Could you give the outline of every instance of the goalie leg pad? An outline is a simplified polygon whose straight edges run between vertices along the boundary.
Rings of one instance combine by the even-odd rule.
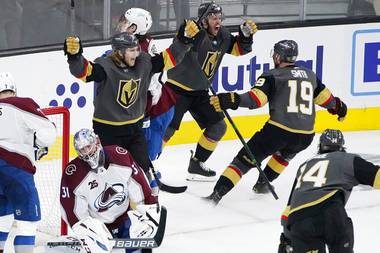
[[[79,240],[83,248],[88,249],[93,253],[100,253],[111,252],[113,246],[111,242],[112,236],[104,224],[100,221],[91,217],[88,217],[76,223],[72,228],[75,235]]]

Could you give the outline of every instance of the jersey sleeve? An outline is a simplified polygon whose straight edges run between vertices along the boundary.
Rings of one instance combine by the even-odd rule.
[[[40,147],[48,147],[53,144],[56,138],[56,128],[53,122],[50,121],[42,112],[39,106],[32,100],[29,102],[30,111],[23,113],[22,117],[27,127],[32,130],[35,134],[35,143]]]
[[[355,176],[360,183],[362,184],[369,185],[377,189],[380,189],[380,167],[370,162],[369,162],[358,156],[356,156],[353,161],[354,165],[354,172]]]
[[[181,42],[176,38],[174,38],[173,42],[170,46],[170,47],[166,49],[162,52],[153,56],[151,60],[152,64],[152,72],[155,73],[161,72],[165,70],[166,71],[174,67],[180,62],[181,62],[189,48],[189,46],[184,44]]]
[[[143,171],[137,164],[133,164],[132,167],[132,173],[128,183],[128,194],[130,198],[133,202],[134,203],[138,205],[141,204],[152,204],[157,203],[157,198],[152,195],[152,191],[150,187],[149,183]]]
[[[251,89],[250,91],[241,95],[241,100],[240,107],[247,107],[251,109],[253,109],[258,108],[263,106],[267,103],[270,96],[274,89],[275,84],[275,80],[272,74],[262,74],[257,80],[255,84]]]
[[[69,67],[71,74],[84,82],[89,82],[93,81],[100,82],[106,79],[106,73],[103,68],[100,64],[91,62],[89,61],[81,55],[81,56],[74,58],[72,58],[68,59]]]
[[[253,41],[252,36],[251,36],[248,38],[241,34],[240,29],[239,30],[239,35],[233,36],[235,35],[230,34],[230,41],[231,41],[229,49],[228,48],[227,53],[232,55],[237,56],[244,55],[251,52],[252,51],[252,47]]]
[[[329,108],[333,108],[335,105],[335,100],[333,99],[334,97],[328,88],[317,78],[317,86],[315,90],[314,91],[314,103],[321,106],[322,107],[329,109]]]
[[[70,163],[66,167],[64,173],[62,174],[60,196],[61,208],[62,212],[62,216],[65,221],[68,225],[72,226],[80,220],[89,216],[88,205],[87,200],[82,196],[74,192],[78,185],[78,181],[79,181],[84,177],[78,177],[75,172],[76,172],[76,168],[74,164]]]

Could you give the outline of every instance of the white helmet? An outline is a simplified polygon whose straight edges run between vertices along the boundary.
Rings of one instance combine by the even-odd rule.
[[[134,33],[135,34],[141,35],[145,35],[152,25],[152,18],[150,12],[147,11],[141,8],[131,8],[126,11],[124,15],[127,20],[128,24],[128,27],[134,24],[136,25],[136,29]]]
[[[0,92],[8,90],[12,91],[16,93],[16,85],[12,75],[8,72],[3,72],[5,73],[0,73]]]

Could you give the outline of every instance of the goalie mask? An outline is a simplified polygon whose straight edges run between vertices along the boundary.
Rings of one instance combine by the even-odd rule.
[[[15,94],[17,90],[16,88],[16,85],[12,75],[8,72],[3,72],[5,73],[0,73],[0,92],[7,91],[13,91]]]
[[[345,149],[343,146],[345,142],[344,139],[342,132],[339,130],[327,129],[321,134],[320,138],[318,154],[319,152],[319,154],[337,151],[345,151]]]
[[[92,170],[97,171],[98,168],[104,165],[105,160],[105,156],[103,148],[100,142],[99,138],[92,130],[86,129],[80,129],[74,136],[74,147],[77,153],[79,158],[88,163]]]

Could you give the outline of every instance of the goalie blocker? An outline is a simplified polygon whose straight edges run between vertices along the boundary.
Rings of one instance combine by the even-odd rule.
[[[46,253],[73,252],[100,253],[111,252],[112,248],[147,249],[156,248],[160,246],[163,240],[166,226],[167,210],[164,206],[152,205],[137,205],[137,210],[129,211],[128,214],[131,220],[131,225],[130,232],[132,238],[118,238],[112,239],[112,236],[103,223],[96,219],[90,217],[77,223],[73,227],[74,236],[65,236],[53,242],[47,242]]]

